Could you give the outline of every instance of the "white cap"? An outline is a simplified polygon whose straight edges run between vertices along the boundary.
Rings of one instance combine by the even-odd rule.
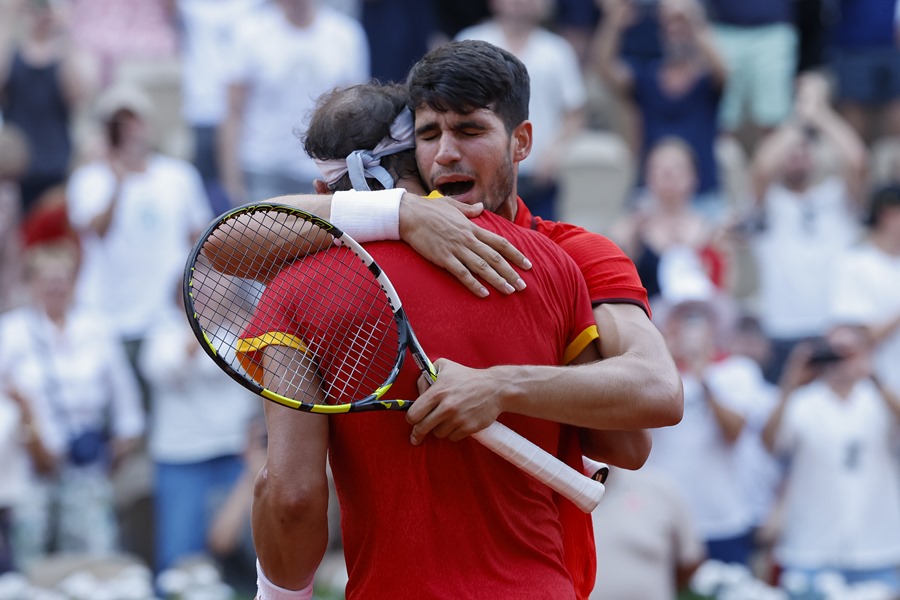
[[[153,104],[148,94],[136,85],[120,83],[113,85],[102,93],[95,104],[95,113],[98,119],[104,122],[109,121],[118,111],[128,110],[146,121],[151,119],[153,115]]]

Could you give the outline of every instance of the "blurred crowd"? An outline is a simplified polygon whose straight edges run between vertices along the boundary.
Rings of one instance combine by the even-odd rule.
[[[374,78],[397,82],[428,49],[454,38],[482,39],[508,49],[523,60],[531,75],[535,148],[519,169],[519,194],[536,215],[571,221],[611,237],[631,257],[650,296],[654,316],[684,377],[685,415],[680,425],[656,431],[649,463],[637,473],[614,469],[595,521],[599,570],[595,598],[664,599],[684,592],[703,561],[744,566],[759,579],[803,597],[825,573],[850,585],[874,582],[900,597],[900,95],[900,1],[889,0],[0,0],[0,572],[26,571],[59,554],[134,556],[158,574],[199,556],[211,557],[239,593],[252,594],[255,576],[248,516],[255,474],[265,456],[266,436],[258,399],[229,380],[201,351],[184,319],[179,280],[190,245],[215,214],[245,202],[312,190],[317,169],[301,147],[304,122],[321,92]]]

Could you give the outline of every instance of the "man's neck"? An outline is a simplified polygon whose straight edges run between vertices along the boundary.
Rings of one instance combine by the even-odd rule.
[[[517,195],[512,194],[510,198],[496,209],[494,213],[503,218],[511,222],[515,220],[518,208]]]

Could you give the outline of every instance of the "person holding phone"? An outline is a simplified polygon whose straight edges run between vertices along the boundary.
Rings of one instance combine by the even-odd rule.
[[[850,584],[874,581],[887,585],[895,594],[900,592],[900,466],[895,450],[900,432],[900,398],[882,385],[872,372],[872,342],[864,326],[839,325],[822,339],[798,345],[789,357],[781,382],[780,400],[763,431],[763,440],[770,452],[789,460],[783,499],[783,523],[775,547],[775,559],[786,577],[797,573],[811,581],[824,570],[836,571]]]

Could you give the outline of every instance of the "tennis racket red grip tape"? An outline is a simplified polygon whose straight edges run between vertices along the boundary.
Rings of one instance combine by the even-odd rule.
[[[588,478],[550,454],[542,448],[518,434],[499,422],[494,422],[488,427],[471,435],[478,442],[528,473],[555,491],[568,498],[584,512],[589,513],[595,509],[601,500],[605,491],[605,486],[598,481]]]

